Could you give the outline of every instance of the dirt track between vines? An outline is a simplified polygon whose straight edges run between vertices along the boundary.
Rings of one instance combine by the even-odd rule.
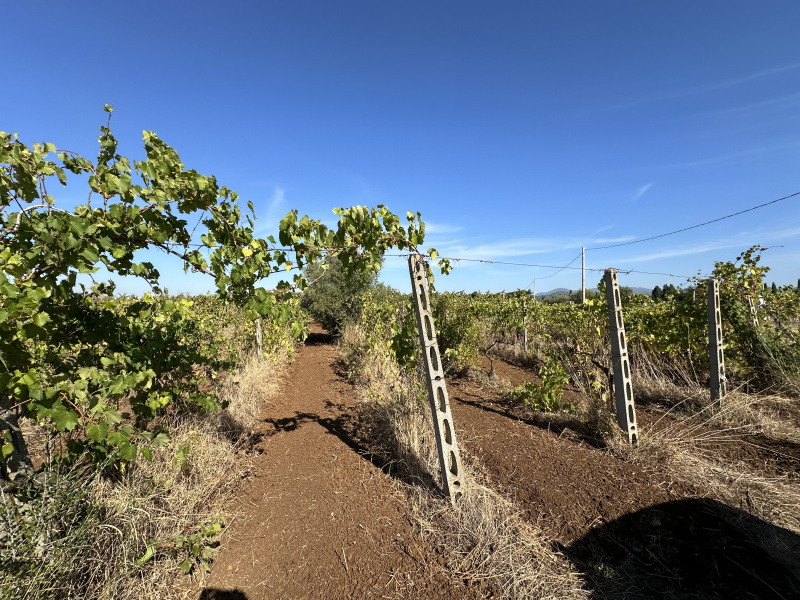
[[[356,392],[335,370],[337,351],[327,335],[316,328],[282,382],[282,392],[265,410],[261,420],[254,468],[238,500],[240,514],[225,534],[200,600],[386,598],[452,599],[492,597],[486,589],[467,585],[447,572],[447,558],[417,535],[404,506],[405,496],[389,476],[371,461],[355,425]],[[537,522],[569,559],[590,575],[586,585],[593,598],[794,598],[796,576],[757,547],[734,525],[754,521],[748,514],[721,506],[695,487],[670,480],[667,470],[643,470],[594,447],[569,430],[551,431],[548,425],[522,419],[493,387],[468,378],[448,381],[455,423],[463,451],[484,465],[490,483],[515,501],[523,517]],[[534,378],[532,372],[497,361],[499,374],[513,385]],[[620,582],[591,570],[601,568],[614,573],[634,565],[642,577]],[[800,548],[800,537],[774,530]],[[629,591],[619,594],[619,582]]]
[[[316,328],[288,371],[281,393],[264,412],[255,468],[239,500],[243,515],[232,524],[216,558],[202,598],[247,600],[325,598],[431,598],[456,599],[472,597],[469,589],[445,573],[435,552],[416,536],[390,478],[360,453],[361,447],[345,431],[349,413],[356,402],[354,390],[334,370],[336,351],[328,336]]]

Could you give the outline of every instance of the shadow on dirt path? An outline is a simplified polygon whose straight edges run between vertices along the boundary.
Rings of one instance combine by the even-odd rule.
[[[277,419],[267,418],[262,421],[266,426],[265,432],[261,434],[262,439],[283,432],[293,431],[306,424],[315,423],[324,428],[328,433],[337,437],[360,457],[390,477],[404,483],[411,483],[406,472],[423,473],[412,482],[421,485],[431,494],[441,496],[442,492],[435,479],[420,466],[415,469],[413,465],[399,473],[395,467],[395,460],[392,455],[378,448],[373,437],[374,433],[369,429],[373,426],[352,406],[340,403],[336,404],[326,401],[326,407],[338,415],[334,417],[327,417],[314,413],[296,412],[293,416]],[[410,462],[414,458],[409,456],[405,460]]]
[[[587,573],[593,590],[592,598],[639,599],[740,599],[785,600],[800,598],[800,580],[797,576],[800,559],[800,536],[711,499],[686,499],[651,506],[596,528],[564,549],[567,556]]]
[[[444,561],[415,534],[402,499],[395,493],[391,479],[381,470],[381,457],[371,457],[359,436],[355,393],[333,367],[337,355],[330,336],[315,327],[289,369],[280,396],[263,411],[255,466],[238,499],[240,517],[232,523],[225,537],[200,600],[235,599],[260,600],[284,598],[430,598],[457,599],[474,597],[473,592],[439,566]]]
[[[246,594],[237,590],[224,590],[207,588],[201,592],[201,594],[197,600],[249,600]]]

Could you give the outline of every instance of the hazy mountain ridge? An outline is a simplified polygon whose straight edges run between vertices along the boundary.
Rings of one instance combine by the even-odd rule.
[[[580,288],[571,290],[567,288],[554,288],[556,289],[541,293],[536,292],[536,298],[541,299],[556,296],[567,296],[571,292],[580,291]],[[631,287],[632,293],[644,294],[649,296],[652,292],[652,288],[636,287]],[[598,288],[587,288],[587,291],[599,292]]]

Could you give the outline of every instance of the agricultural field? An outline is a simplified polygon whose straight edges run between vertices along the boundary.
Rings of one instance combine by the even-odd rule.
[[[789,598],[798,595],[800,412],[797,396],[796,312],[798,293],[793,288],[761,293],[762,282],[749,280],[759,270],[756,249],[729,263],[717,264],[723,306],[728,395],[712,404],[708,388],[708,316],[704,282],[679,297],[657,301],[634,294],[624,306],[640,436],[636,446],[629,445],[614,421],[608,372],[611,360],[605,302],[571,305],[533,303],[527,294],[434,294],[432,309],[447,370],[455,423],[477,487],[462,502],[480,504],[473,522],[457,509],[450,523],[420,500],[419,525],[468,579],[494,583],[494,592],[505,597],[605,597]],[[359,368],[353,368],[372,397],[380,398],[377,418],[399,433],[385,450],[409,470],[403,477],[418,482],[437,467],[430,440],[414,430],[417,406],[411,399],[423,386],[414,374],[394,367],[392,356],[409,356],[382,339],[369,324],[388,322],[386,310],[409,317],[399,296],[394,302],[368,304],[361,324],[342,339]],[[518,533],[491,538],[501,532],[481,519],[497,513],[485,506],[487,490],[500,493],[510,508],[503,521],[517,520],[533,529],[532,538],[554,553],[551,563],[529,564],[530,546],[517,543]],[[554,564],[553,585],[542,589],[542,564]],[[748,292],[761,295],[760,308],[753,314],[745,299]],[[365,357],[354,350],[364,345],[374,350]]]
[[[463,487],[454,502],[445,497],[411,296],[376,283],[383,256],[391,248],[430,259],[429,275],[451,269],[432,249],[422,250],[425,228],[418,212],[401,219],[385,207],[337,209],[337,229],[291,211],[282,221],[278,238],[260,239],[234,192],[185,167],[174,150],[150,132],[143,134],[147,159],[133,163],[119,154],[109,126],[102,127],[97,162],[40,143],[29,148],[7,133],[0,140],[0,190],[2,194],[0,268],[0,415],[3,439],[0,520],[0,595],[11,598],[791,598],[800,596],[800,294],[794,288],[764,290],[760,248],[753,247],[732,262],[717,263],[727,393],[712,401],[709,385],[707,282],[655,298],[633,294],[622,299],[638,434],[633,445],[614,416],[608,308],[602,294],[584,304],[537,303],[526,291],[505,294],[431,293],[430,308],[460,451]],[[215,295],[169,295],[146,252],[160,252],[214,282]],[[62,209],[46,186],[66,183],[70,172],[91,190],[86,204]],[[152,291],[137,297],[119,295],[112,283],[98,281],[101,267],[113,275],[141,277]],[[267,290],[265,279],[292,275]]]

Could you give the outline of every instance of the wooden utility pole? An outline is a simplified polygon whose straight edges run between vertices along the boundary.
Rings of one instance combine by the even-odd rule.
[[[582,287],[581,285],[582,291],[582,304],[585,304],[585,299],[586,301],[585,294],[585,247],[582,247]]]
[[[527,302],[523,301],[523,314],[522,318],[523,330],[523,347],[526,358],[528,354],[528,342],[527,319],[527,312],[526,303]]]

